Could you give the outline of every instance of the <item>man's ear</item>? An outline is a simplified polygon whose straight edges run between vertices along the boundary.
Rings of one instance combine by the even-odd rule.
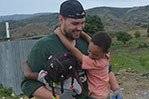
[[[63,16],[59,15],[59,17],[58,17],[60,25],[62,24],[64,20]]]

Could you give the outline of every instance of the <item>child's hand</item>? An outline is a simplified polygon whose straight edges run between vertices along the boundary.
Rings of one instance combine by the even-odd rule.
[[[116,98],[118,97],[118,99],[123,99],[123,94],[121,88],[117,88],[114,92],[112,96]]]
[[[81,33],[81,37],[85,39],[88,43],[90,42],[91,38],[89,35],[82,31]]]
[[[59,35],[60,30],[59,26],[58,29],[57,27],[55,31],[54,29],[54,33],[57,35]]]
[[[72,43],[72,47],[75,47],[76,43],[76,40],[73,40]]]

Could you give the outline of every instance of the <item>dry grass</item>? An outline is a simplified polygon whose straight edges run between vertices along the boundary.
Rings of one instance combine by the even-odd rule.
[[[147,34],[147,29],[145,28],[141,28],[139,29],[134,29],[128,32],[130,34],[134,37],[135,32],[138,31],[141,33],[141,36],[146,36]]]

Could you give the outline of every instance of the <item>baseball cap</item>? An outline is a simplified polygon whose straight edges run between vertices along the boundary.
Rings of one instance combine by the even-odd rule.
[[[60,15],[64,16],[62,17],[71,18],[77,19],[84,18],[86,14],[86,13],[83,7],[79,1],[75,0],[68,0],[66,1],[65,1],[61,4],[60,9]]]

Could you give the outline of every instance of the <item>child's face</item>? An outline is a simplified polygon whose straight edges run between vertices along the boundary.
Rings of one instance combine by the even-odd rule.
[[[89,57],[96,60],[102,58],[106,57],[105,56],[105,54],[102,49],[102,48],[96,45],[92,42],[90,41],[88,49]]]

